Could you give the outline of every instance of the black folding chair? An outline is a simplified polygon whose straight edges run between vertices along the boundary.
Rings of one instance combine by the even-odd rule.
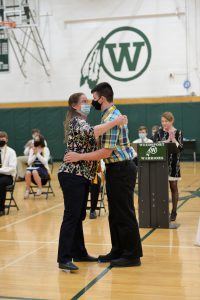
[[[48,163],[50,167],[50,175],[46,178],[41,178],[43,179],[47,179],[47,183],[44,185],[42,185],[43,190],[42,191],[42,195],[46,195],[46,199],[48,199],[49,194],[52,194],[55,198],[55,193],[54,193],[51,181],[51,174],[53,173],[54,163],[53,158],[54,157],[50,156]],[[36,192],[35,189],[38,187],[35,185],[31,185],[30,188],[30,194],[34,194],[33,195],[35,199]]]
[[[19,208],[14,197],[14,193],[16,181],[17,175],[14,179],[13,183],[12,185],[8,185],[6,188],[6,192],[5,207],[7,210],[7,215],[9,214],[10,210],[11,207],[15,207],[18,211],[19,209]],[[8,201],[8,205],[7,203]]]

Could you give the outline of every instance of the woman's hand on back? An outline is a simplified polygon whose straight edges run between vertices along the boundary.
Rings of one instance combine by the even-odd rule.
[[[78,162],[80,159],[80,154],[75,152],[67,152],[69,153],[65,154],[64,158],[64,162],[67,163]]]

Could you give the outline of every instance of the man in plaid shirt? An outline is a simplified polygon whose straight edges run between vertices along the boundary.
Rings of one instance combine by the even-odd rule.
[[[134,155],[133,153],[133,149],[134,148],[130,147],[130,144],[128,136],[128,129],[127,125],[125,125],[120,127],[116,126],[111,130],[107,132],[102,136],[100,141],[101,143],[101,148],[112,149],[113,149],[112,153],[110,157],[105,159],[105,163],[107,164],[126,160],[132,160]],[[121,115],[120,111],[113,105],[112,106],[105,110],[102,115],[102,123],[106,123],[114,119],[120,115]]]
[[[136,167],[133,161],[134,154],[133,149],[130,145],[128,134],[128,129],[127,125],[119,127],[117,126],[105,133],[100,139],[100,149],[94,152],[81,154],[77,153],[68,153],[65,157],[65,162],[73,162],[81,160],[97,160],[104,159],[106,166],[106,187],[108,199],[109,213],[109,222],[112,246],[111,250],[108,254],[99,256],[99,262],[110,262],[112,267],[124,267],[137,266],[141,265],[140,257],[142,257],[142,249],[138,225],[133,204],[133,196],[136,178]],[[102,111],[102,123],[105,123],[114,119],[122,113],[114,106],[113,99],[114,94],[111,86],[107,83],[99,83],[92,91],[93,96],[94,98],[92,104],[96,109]]]

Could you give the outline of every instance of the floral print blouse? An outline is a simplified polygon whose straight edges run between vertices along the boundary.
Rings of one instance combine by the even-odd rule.
[[[70,122],[68,132],[68,139],[65,154],[71,151],[79,153],[88,153],[97,150],[97,144],[94,133],[94,128],[89,125],[85,120],[80,117],[75,116]],[[66,172],[71,173],[82,176],[87,179],[90,180],[94,179],[96,173],[97,167],[97,162],[93,161],[80,161],[72,163],[65,163],[64,160],[60,167],[58,172]]]

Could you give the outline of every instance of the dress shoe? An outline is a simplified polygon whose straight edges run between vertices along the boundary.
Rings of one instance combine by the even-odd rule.
[[[0,211],[0,217],[5,215],[5,211]]]
[[[120,256],[115,255],[110,252],[111,253],[109,253],[106,255],[100,255],[98,258],[98,262],[102,263],[106,263],[111,261],[112,260],[119,258]]]
[[[134,259],[121,258],[117,259],[111,260],[111,262],[110,266],[113,267],[130,267],[139,266],[141,265],[141,261],[140,258]]]
[[[90,212],[90,217],[88,218],[92,219],[96,219],[97,218],[96,211],[92,212]]]
[[[176,219],[177,213],[173,211],[172,210],[170,217],[170,221],[175,221]]]
[[[59,263],[59,268],[64,271],[75,271],[80,269],[70,261],[64,264]]]
[[[98,260],[98,258],[90,256],[91,255],[88,255],[84,257],[77,257],[73,258],[73,261],[76,262],[97,262]]]

